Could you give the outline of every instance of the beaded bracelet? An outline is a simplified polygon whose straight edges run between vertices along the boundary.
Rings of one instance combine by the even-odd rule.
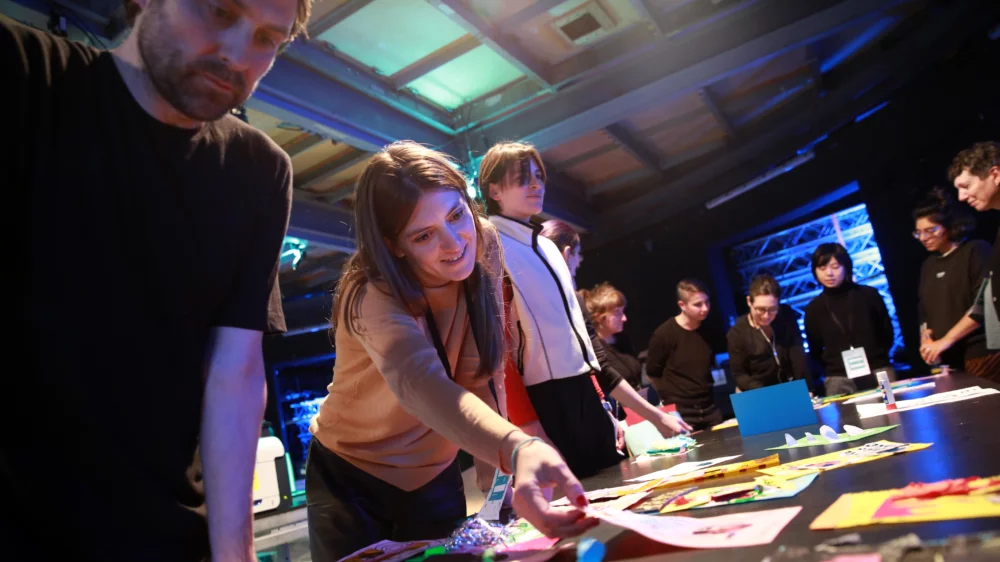
[[[517,445],[516,445],[512,452],[511,457],[511,463],[510,465],[512,474],[516,468],[516,459],[519,451],[523,447],[530,443],[535,441],[542,442],[543,440],[538,437],[530,437]]]

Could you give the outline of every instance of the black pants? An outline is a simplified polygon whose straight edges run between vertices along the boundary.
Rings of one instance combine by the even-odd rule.
[[[709,401],[698,403],[680,403],[680,401],[674,401],[677,411],[681,416],[683,420],[691,426],[694,431],[706,430],[718,424],[722,423],[722,414],[713,402]]]
[[[563,456],[572,472],[579,478],[584,478],[621,461],[623,457],[618,454],[616,446],[616,429],[610,415],[604,408],[589,375],[580,375],[574,377],[553,380],[525,387],[531,402],[548,437]]]
[[[313,562],[334,562],[364,547],[382,540],[404,541],[446,538],[466,517],[466,503],[462,477],[457,458],[449,467],[427,484],[410,492],[404,491],[359,469],[326,448],[315,439],[311,443],[307,463],[306,486],[310,549]]]

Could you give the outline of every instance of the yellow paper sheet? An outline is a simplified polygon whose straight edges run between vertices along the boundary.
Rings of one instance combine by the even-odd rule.
[[[655,481],[654,488],[659,488],[723,478],[730,476],[758,471],[768,467],[777,467],[780,462],[778,454],[774,454],[767,457],[736,463],[717,466],[670,478]]]
[[[998,486],[989,486],[989,482],[999,477],[980,479],[970,483],[970,488],[978,489],[968,495],[941,496],[936,498],[892,500],[902,490],[889,490],[844,494],[811,523],[810,529],[816,530],[839,529],[877,524],[908,523],[991,517],[1000,517],[1000,499],[997,492]]]
[[[878,455],[856,458],[844,454],[850,451],[862,448],[860,447],[853,448],[808,458],[784,464],[777,467],[761,469],[762,473],[783,478],[793,478],[797,475],[801,475],[830,470],[854,464],[859,464],[892,456],[898,454],[926,449],[933,444],[927,443],[917,443],[913,444],[907,444],[906,448],[900,450]],[[880,443],[900,445],[896,443],[886,441],[877,441]]]
[[[738,427],[738,421],[735,417],[731,419],[726,421],[722,423],[712,427],[712,431],[724,429],[732,427]]]

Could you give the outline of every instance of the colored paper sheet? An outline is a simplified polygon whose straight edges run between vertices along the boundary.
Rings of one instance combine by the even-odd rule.
[[[744,437],[814,424],[818,421],[805,380],[797,380],[730,395],[731,403],[739,423],[740,434]],[[778,403],[782,407],[774,407]]]
[[[932,395],[922,398],[896,401],[896,410],[888,411],[886,405],[882,403],[870,404],[858,404],[856,407],[860,418],[864,419],[902,411],[912,410],[941,404],[979,398],[986,396],[1000,394],[1000,390],[990,388],[984,389],[977,386]]]
[[[625,430],[625,442],[632,456],[648,455],[652,456],[661,455],[681,454],[697,446],[696,440],[690,436],[682,435],[670,438],[664,438],[650,421],[644,421],[629,427]]]
[[[635,483],[623,486],[594,490],[584,493],[588,500],[592,502],[609,499],[620,498],[634,494],[646,492],[656,487],[662,479],[657,479],[651,481]],[[564,497],[550,503],[554,507],[570,505],[568,499]]]
[[[903,490],[886,490],[844,494],[811,523],[810,528],[815,530],[836,529],[880,524],[924,522],[973,518],[1000,517],[1000,475],[969,482],[970,493],[963,495],[946,495],[928,498],[899,498]]]
[[[712,427],[712,431],[724,429],[732,427],[738,427],[738,421],[735,417],[731,419],[726,421],[722,423]]]
[[[771,467],[777,467],[780,463],[779,456],[775,454],[768,457],[742,462],[712,467],[665,479],[651,481],[647,484],[654,485],[651,489],[695,483],[758,471]]]
[[[854,464],[859,464],[892,456],[898,454],[926,449],[933,444],[928,443],[904,444],[885,441],[876,441],[862,446],[808,458],[784,464],[777,467],[760,469],[762,473],[787,479],[806,474],[831,470]],[[897,446],[901,448],[891,452],[862,456],[858,453],[874,445],[887,446]]]
[[[430,548],[443,545],[447,540],[437,540],[398,542],[384,540],[359,550],[340,560],[340,562],[401,562],[418,555]]]
[[[632,511],[638,513],[659,513],[668,504],[679,498],[698,490],[698,486],[692,486],[656,492],[652,492],[650,496],[640,503],[631,508]]]
[[[862,433],[853,435],[846,433],[837,434],[838,440],[831,440],[821,435],[814,435],[812,442],[806,437],[798,439],[796,445],[785,445],[777,447],[768,448],[767,450],[782,450],[795,448],[827,445],[854,441],[866,438],[892,429],[899,426],[898,424],[894,425],[865,429]]]
[[[734,486],[717,486],[713,488],[704,488],[689,493],[665,505],[660,509],[660,513],[672,513],[689,509],[702,509],[724,505],[772,500],[795,497],[803,490],[809,487],[820,474],[812,473],[802,477],[789,480],[775,476],[759,476],[751,482],[737,486],[757,485],[760,491],[751,495],[727,500],[713,500],[711,497],[726,493],[727,489],[737,488]]]
[[[802,510],[801,505],[781,509],[758,511],[704,518],[646,515],[625,511],[621,512],[605,511],[601,512],[591,511],[592,515],[610,524],[634,531],[654,541],[678,547],[703,549],[716,548],[736,548],[770,544],[787,525]]]
[[[690,473],[699,470],[705,469],[718,464],[740,457],[742,455],[735,455],[700,461],[691,461],[678,464],[672,467],[627,480],[624,482],[645,482],[670,478]]]
[[[896,396],[912,392],[936,387],[936,382],[928,382],[926,383],[909,386],[897,389],[893,387],[893,394]],[[843,404],[848,405],[881,398],[881,392],[876,391],[844,401]]]

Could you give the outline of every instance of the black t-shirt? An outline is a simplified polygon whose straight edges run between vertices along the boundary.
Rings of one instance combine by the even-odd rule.
[[[926,322],[933,333],[934,340],[943,337],[959,320],[965,316],[973,305],[984,277],[988,272],[991,247],[986,241],[972,240],[962,244],[946,256],[935,254],[928,257],[922,266],[919,289],[919,310],[921,323]],[[954,345],[941,356],[941,362],[962,370],[966,359],[976,358],[987,354],[984,329],[979,329]]]
[[[30,406],[37,416],[8,427],[0,444],[0,494],[16,512],[22,538],[44,532],[45,546],[83,560],[199,560],[208,556],[207,529],[197,450],[208,339],[211,327],[233,327],[266,332],[284,330],[277,281],[278,261],[291,203],[291,168],[287,155],[263,134],[229,115],[196,131],[170,127],[148,115],[132,97],[109,54],[0,19],[0,74],[13,101],[6,134],[17,143],[2,171],[15,252],[7,253],[18,280],[20,346],[7,358],[23,365],[6,377],[4,394]]]
[[[890,366],[889,352],[894,340],[894,329],[884,301],[876,289],[851,282],[847,282],[838,288],[825,290],[806,306],[805,325],[810,354],[816,362],[824,367],[826,376],[846,376],[841,353],[852,348],[864,347],[871,370]]]
[[[771,329],[766,336],[757,328],[751,326],[746,315],[739,317],[727,335],[728,349],[730,361],[730,370],[739,388],[746,391],[787,382],[793,379],[808,379],[807,373],[803,372],[803,362],[796,360],[795,352],[804,353],[801,336],[794,322],[787,322],[780,316],[795,313],[789,309],[782,308],[781,312],[771,325]]]
[[[686,330],[677,323],[676,318],[671,318],[656,329],[650,339],[647,366],[647,373],[656,390],[665,401],[677,404],[680,409],[685,406],[705,407],[713,403],[712,394],[713,382],[711,371],[714,359],[712,350],[699,330]]]

